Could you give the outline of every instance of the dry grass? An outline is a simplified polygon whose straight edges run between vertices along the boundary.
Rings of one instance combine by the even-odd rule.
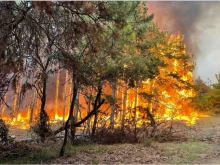
[[[55,142],[57,143],[47,144],[40,146],[41,151],[24,156],[13,160],[9,160],[1,163],[43,163],[66,164],[64,163],[73,164],[162,164],[168,164],[172,163],[177,164],[198,164],[202,163],[209,164],[209,163],[216,164],[220,164],[220,139],[218,138],[220,134],[220,117],[212,117],[201,119],[196,125],[189,127],[180,127],[180,124],[177,123],[179,127],[177,130],[182,130],[175,134],[183,135],[187,136],[187,140],[173,141],[166,142],[162,143],[157,142],[151,139],[146,139],[142,143],[138,144],[123,144],[105,145],[89,144],[74,146],[67,146],[66,154],[63,158],[59,158],[58,156],[61,143]]]
[[[63,164],[115,164],[144,164],[161,163],[163,162],[168,158],[164,156],[163,157],[162,153],[158,152],[156,146],[152,145],[151,147],[146,147],[142,144],[119,144],[115,145],[97,145],[89,146],[92,148],[84,150],[83,150],[69,154],[63,158],[59,158],[50,162],[50,163]]]

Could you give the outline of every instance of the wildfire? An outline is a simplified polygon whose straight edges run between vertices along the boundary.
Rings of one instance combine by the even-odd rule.
[[[167,121],[179,120],[183,120],[189,125],[195,124],[198,118],[205,116],[191,108],[190,106],[188,98],[194,97],[194,93],[193,89],[187,88],[185,86],[186,82],[193,83],[193,75],[191,70],[189,69],[193,64],[181,57],[181,55],[185,55],[185,46],[180,49],[177,47],[182,43],[182,38],[179,34],[177,37],[170,37],[167,48],[163,45],[158,45],[157,49],[152,49],[152,52],[164,60],[168,67],[160,67],[160,74],[153,80],[148,79],[142,83],[142,87],[126,89],[128,87],[119,86],[116,92],[116,96],[118,100],[119,110],[115,110],[115,126],[119,126],[122,120],[122,115],[124,115],[126,119],[135,118],[137,126],[141,126],[144,121],[146,121],[146,113],[138,108],[140,106],[149,108],[149,112],[154,116],[155,120],[160,121],[169,120]],[[52,98],[48,101],[45,109],[49,116],[52,123],[59,121],[63,121],[67,120],[71,97],[72,90],[72,86],[70,82],[68,82],[69,76],[67,71],[63,72],[59,71],[56,76],[55,91],[54,97],[50,96]],[[1,116],[8,124],[16,126],[22,129],[26,129],[29,128],[30,122],[34,120],[39,114],[40,102],[35,91],[31,91],[32,93],[25,100],[33,100],[26,103],[26,108],[19,110],[18,106],[17,95],[14,95],[12,116],[5,111],[9,110],[6,106],[1,107]],[[79,104],[81,105],[81,109],[78,113],[78,118],[83,118],[88,112],[89,108],[84,96],[79,95]],[[110,105],[104,105],[101,110],[109,113]],[[147,93],[150,98],[144,98],[138,94],[142,92]],[[106,86],[105,92],[111,95],[112,89],[108,86]],[[171,52],[173,58],[165,57],[166,52]],[[109,120],[109,116],[103,116],[103,120]],[[65,74],[64,78],[61,77]],[[14,92],[18,93],[19,91]]]

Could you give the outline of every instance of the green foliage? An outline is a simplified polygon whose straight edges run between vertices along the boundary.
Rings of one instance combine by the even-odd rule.
[[[145,138],[143,144],[144,142],[144,146],[149,147],[152,145],[153,141],[154,140],[150,138],[146,138],[146,140]]]
[[[209,93],[203,93],[205,94],[199,93],[201,94],[197,94],[193,99],[193,104],[196,109],[203,111],[207,111],[212,109],[212,105],[209,99]]]
[[[175,158],[173,159],[171,159],[173,164],[181,164],[179,163],[186,164],[191,163],[196,160],[200,158],[200,154],[208,153],[206,152],[209,150],[208,145],[207,143],[199,142],[183,142],[181,143],[166,143],[167,147],[163,149],[165,149],[165,154],[170,157],[171,156]],[[175,159],[176,155],[178,158]]]
[[[208,111],[208,110],[216,113],[220,113],[220,78],[220,74],[218,75],[216,75],[217,83],[215,83],[210,86],[206,85],[204,81],[202,81],[199,77],[195,82],[196,95],[193,99],[193,105],[199,110],[204,110]]]
[[[220,100],[219,102],[220,98],[220,74],[218,75],[216,75],[217,83],[213,84],[211,90],[209,91],[208,100],[210,100],[211,103],[214,109],[214,111],[215,109],[217,113],[220,113]]]
[[[57,154],[59,150],[59,146],[55,145],[54,147],[50,146],[45,147],[41,146],[32,146],[23,142],[15,142],[17,143],[10,144],[10,146],[5,147],[5,157],[3,158],[1,158],[0,163],[19,164],[27,164],[42,163],[52,159],[58,156]],[[12,148],[14,149],[11,149]]]

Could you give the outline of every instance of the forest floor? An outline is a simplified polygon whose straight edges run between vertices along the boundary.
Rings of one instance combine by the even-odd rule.
[[[220,116],[213,117],[204,118],[200,119],[195,125],[188,127],[184,127],[180,133],[176,132],[181,136],[185,136],[188,139],[175,140],[163,142],[159,142],[154,140],[146,141],[136,144],[121,144],[107,145],[89,144],[73,146],[67,146],[66,153],[64,157],[60,158],[58,156],[61,143],[59,142],[48,144],[44,147],[46,148],[35,154],[19,158],[14,160],[6,161],[8,163],[32,163],[73,164],[220,164]]]
[[[220,116],[214,117],[204,118],[200,119],[196,124],[186,128],[184,134],[189,138],[186,140],[163,142],[151,141],[153,142],[149,145],[145,142],[138,144],[126,144],[104,145],[92,145],[76,148],[74,152],[68,154],[64,157],[55,159],[48,163],[64,164],[62,163],[74,164],[72,163],[81,164],[220,164]]]

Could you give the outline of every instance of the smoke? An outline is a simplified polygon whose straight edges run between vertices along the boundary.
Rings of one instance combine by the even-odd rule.
[[[196,64],[196,67],[194,73],[196,79],[199,75],[206,82],[209,78],[212,82],[216,82],[215,74],[218,74],[220,71],[220,9],[220,2],[195,2],[190,1],[162,2],[150,2],[146,2],[149,9],[149,13],[154,13],[154,20],[158,25],[161,29],[167,31],[172,34],[176,34],[179,32],[184,35],[184,40],[186,44],[187,48],[187,52],[193,55],[193,59]]]

